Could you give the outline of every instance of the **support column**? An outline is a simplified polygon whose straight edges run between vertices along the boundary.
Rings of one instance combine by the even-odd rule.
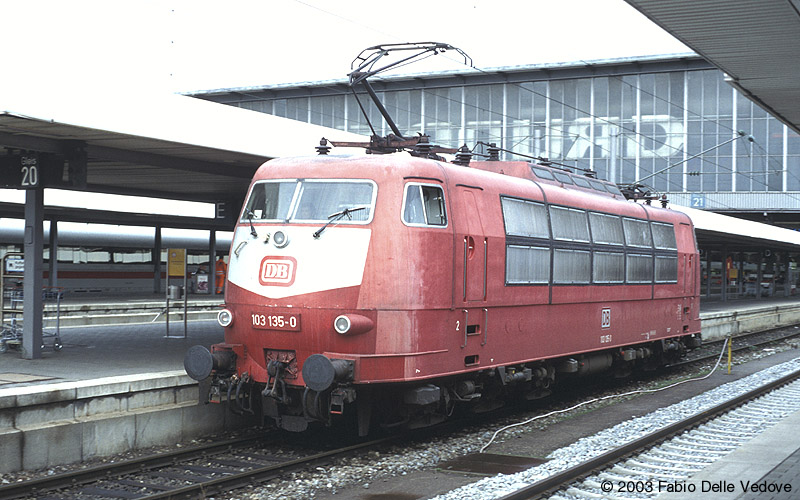
[[[25,216],[24,255],[23,302],[23,359],[37,359],[42,357],[42,348],[43,302],[42,295],[43,277],[42,279],[44,238],[43,231],[43,188],[26,189]]]
[[[756,285],[756,299],[761,301],[762,297],[762,286],[761,284],[763,280],[764,270],[765,264],[764,255],[764,251],[763,249],[758,252],[759,257],[757,278]]]
[[[721,301],[727,301],[728,275],[727,263],[728,255],[728,248],[726,244],[722,249],[721,276]]]
[[[153,228],[155,229],[154,246],[152,251],[153,275],[153,291],[157,294],[161,292],[161,240],[162,242],[161,233],[162,229],[160,225]]]
[[[216,231],[211,228],[209,239],[209,264],[208,273],[209,277],[208,290],[208,294],[213,296],[215,294],[216,280],[215,266],[216,256]]]
[[[48,266],[48,285],[51,287],[58,287],[58,220],[50,220],[49,237],[49,246],[50,256]]]

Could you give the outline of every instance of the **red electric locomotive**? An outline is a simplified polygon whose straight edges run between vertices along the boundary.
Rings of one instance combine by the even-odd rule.
[[[512,394],[530,399],[547,396],[558,379],[607,372],[622,376],[636,369],[670,362],[700,343],[698,254],[691,220],[680,212],[628,201],[614,184],[540,164],[494,160],[470,162],[462,150],[454,163],[401,153],[345,157],[322,155],[268,161],[256,173],[232,240],[225,303],[218,319],[225,328],[225,341],[210,350],[195,345],[186,355],[186,371],[198,381],[213,376],[209,397],[227,400],[240,410],[256,412],[285,430],[303,431],[312,423],[328,424],[352,414],[363,436],[371,425],[417,427],[442,421],[457,408],[475,411],[491,410]],[[416,153],[430,158],[430,146]]]

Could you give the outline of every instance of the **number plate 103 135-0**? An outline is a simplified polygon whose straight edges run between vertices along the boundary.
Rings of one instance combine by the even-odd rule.
[[[251,314],[252,327],[258,329],[289,331],[300,331],[301,321],[301,315],[298,313],[281,313],[269,311],[253,311]]]

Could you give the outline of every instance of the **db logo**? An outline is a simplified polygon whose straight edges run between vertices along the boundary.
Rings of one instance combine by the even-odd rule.
[[[261,262],[259,273],[259,281],[262,285],[269,286],[288,286],[292,285],[295,279],[295,273],[297,264],[295,259],[291,257],[266,256]]]

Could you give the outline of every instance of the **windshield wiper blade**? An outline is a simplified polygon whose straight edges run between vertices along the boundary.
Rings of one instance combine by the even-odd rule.
[[[258,238],[258,234],[255,229],[253,225],[252,219],[253,219],[255,215],[252,211],[248,209],[246,212],[250,227],[250,233],[254,238]]]
[[[352,218],[350,214],[355,211],[364,210],[370,207],[366,206],[355,206],[357,207],[347,208],[339,212],[334,213],[328,216],[328,222],[320,228],[320,229],[313,233],[314,239],[319,238],[322,233],[327,227],[340,219],[345,216],[351,220]]]

